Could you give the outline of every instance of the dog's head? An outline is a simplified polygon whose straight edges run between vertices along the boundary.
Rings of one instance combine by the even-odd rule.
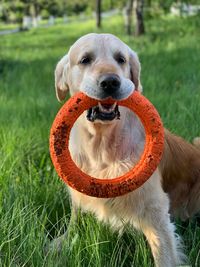
[[[101,100],[111,97],[116,100],[121,100],[126,98],[135,90],[142,90],[140,83],[140,64],[136,53],[129,48],[126,44],[113,35],[109,34],[96,34],[92,33],[84,36],[77,40],[66,55],[58,62],[55,72],[55,82],[57,99],[61,100],[65,99],[68,89],[72,95],[79,91],[81,91],[93,98]],[[116,104],[109,106],[101,106],[100,101],[98,106],[92,109],[88,110],[88,119],[91,121],[98,120],[107,121],[111,121],[119,116],[118,108]]]

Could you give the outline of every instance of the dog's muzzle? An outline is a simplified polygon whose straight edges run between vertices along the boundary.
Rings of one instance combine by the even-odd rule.
[[[87,112],[87,119],[92,122],[96,120],[109,121],[111,121],[115,119],[120,119],[120,115],[119,111],[118,106],[116,103],[112,104],[102,104],[99,101],[98,106],[97,106],[90,108]],[[120,87],[121,83],[119,76],[115,74],[104,74],[102,75],[101,75],[98,81],[98,86],[101,97],[103,99],[110,97],[114,98],[115,94],[117,95],[118,91]]]
[[[93,122],[96,120],[107,121],[111,121],[115,119],[120,119],[120,114],[118,106],[116,103],[116,102],[113,104],[101,104],[99,101],[98,106],[93,107],[87,110],[87,119],[92,122]]]

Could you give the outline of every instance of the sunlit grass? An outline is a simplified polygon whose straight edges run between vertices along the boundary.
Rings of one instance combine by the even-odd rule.
[[[119,237],[116,233],[112,233],[108,227],[99,223],[90,215],[80,214],[78,223],[72,226],[62,252],[58,256],[51,252],[47,256],[44,252],[45,244],[66,230],[70,215],[70,205],[65,186],[58,178],[53,168],[49,157],[48,146],[49,130],[54,117],[61,104],[56,102],[54,88],[54,69],[57,61],[66,53],[70,46],[77,38],[86,33],[97,31],[93,19],[85,22],[75,22],[68,25],[56,25],[47,29],[42,28],[0,37],[0,156],[0,247],[0,266],[71,266],[100,266],[116,267],[129,266],[153,266],[151,255],[147,244],[143,236],[128,228],[126,233]],[[102,31],[116,34],[131,47],[138,52],[142,66],[142,73],[141,77],[145,95],[154,103],[159,111],[166,126],[174,132],[190,140],[200,133],[200,71],[200,38],[198,34],[200,25],[198,18],[179,18],[165,17],[147,22],[147,35],[141,38],[129,37],[125,35],[121,17],[104,20]],[[200,229],[195,219],[186,226],[177,221],[178,231],[183,237],[187,251],[193,266],[200,266],[199,254],[200,244],[199,238]]]

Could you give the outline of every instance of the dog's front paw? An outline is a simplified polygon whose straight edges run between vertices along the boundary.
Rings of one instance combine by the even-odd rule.
[[[57,254],[61,253],[63,246],[64,243],[66,238],[67,233],[64,234],[59,237],[54,239],[47,244],[45,245],[44,252],[46,255],[50,253],[54,253]]]

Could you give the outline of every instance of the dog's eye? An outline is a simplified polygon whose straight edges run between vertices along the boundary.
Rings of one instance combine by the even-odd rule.
[[[126,63],[126,61],[125,57],[121,56],[122,55],[118,55],[115,57],[116,61],[120,64],[122,64]]]
[[[92,58],[87,56],[85,57],[84,57],[80,60],[80,64],[86,65],[91,63]]]

